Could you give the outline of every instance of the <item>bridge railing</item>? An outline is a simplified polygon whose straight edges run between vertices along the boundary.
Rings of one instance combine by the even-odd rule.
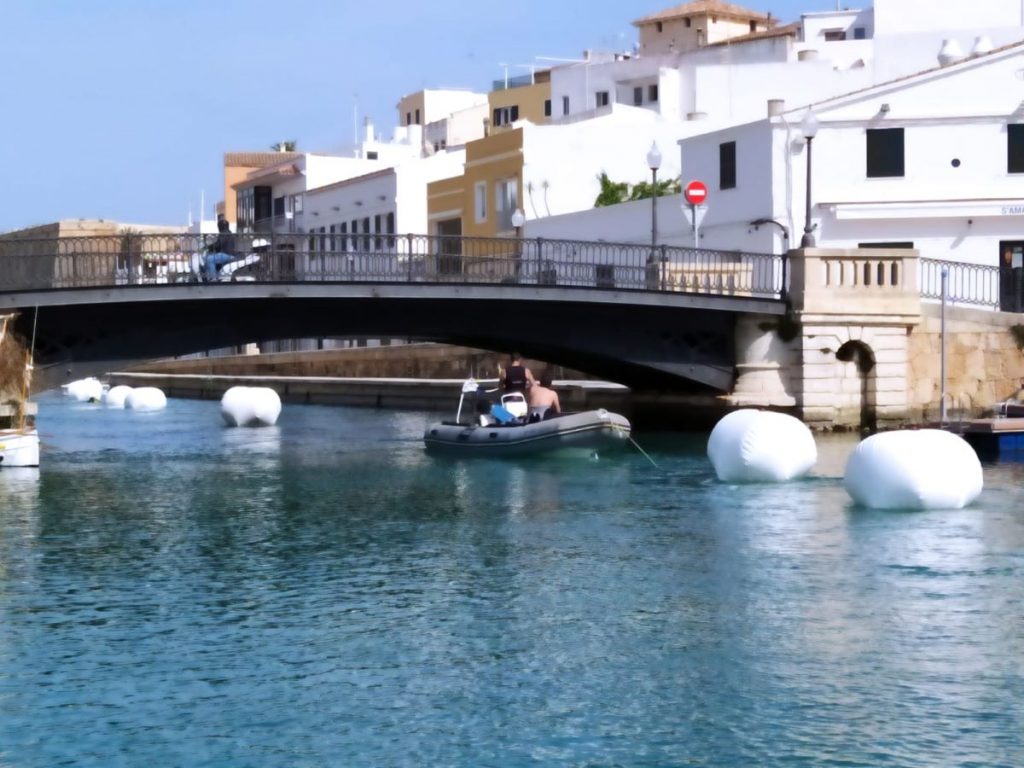
[[[387,282],[491,284],[579,287],[613,290],[658,291],[777,298],[783,294],[783,257],[769,254],[622,243],[509,237],[489,238],[339,232],[300,234],[232,234],[231,249],[243,266],[232,271],[233,279],[260,282]],[[0,239],[0,290],[9,291],[185,283],[197,281],[206,252],[217,249],[217,235],[124,233],[120,235],[34,239]]]
[[[952,303],[978,306],[999,309],[1001,304],[1000,283],[1000,270],[997,266],[980,265],[931,259],[920,258],[919,275],[921,298],[932,301],[942,301],[942,271],[947,269],[947,300]]]

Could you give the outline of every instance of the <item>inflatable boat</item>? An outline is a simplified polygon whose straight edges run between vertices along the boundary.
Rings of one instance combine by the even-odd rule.
[[[527,422],[521,418],[505,423],[492,423],[491,419],[479,419],[474,423],[464,422],[461,418],[463,400],[466,394],[478,392],[476,383],[471,380],[466,382],[455,420],[429,426],[423,436],[427,451],[464,455],[505,456],[521,456],[566,449],[579,449],[598,452],[627,445],[631,429],[630,423],[624,416],[602,409],[557,415],[537,421]]]

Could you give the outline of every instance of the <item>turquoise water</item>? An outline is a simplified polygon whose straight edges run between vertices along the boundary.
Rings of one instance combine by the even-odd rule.
[[[160,414],[109,411],[49,396],[40,403],[45,465],[38,471],[0,470],[0,766],[623,766],[720,765],[1020,766],[1024,756],[1024,465],[987,466],[981,503],[963,512],[881,513],[852,508],[839,480],[851,440],[823,440],[818,477],[784,487],[735,487],[715,482],[698,436],[637,435],[661,469],[632,452],[592,460],[470,461],[427,457],[420,440],[429,415],[286,405],[278,427],[259,431],[221,428],[217,403],[174,401]]]

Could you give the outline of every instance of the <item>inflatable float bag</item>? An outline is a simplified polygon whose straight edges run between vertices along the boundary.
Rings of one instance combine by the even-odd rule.
[[[124,404],[127,409],[142,411],[153,411],[162,409],[166,407],[167,402],[165,394],[159,388],[151,387],[142,387],[134,389],[126,395]]]
[[[963,438],[943,430],[907,430],[876,434],[862,441],[850,456],[845,469],[844,485],[851,498],[859,505],[876,509],[959,509],[969,504],[979,496],[983,487],[983,472],[976,453]]]
[[[707,452],[718,477],[722,482],[783,482],[803,476],[813,467],[817,459],[817,451],[813,436],[807,426],[794,417],[769,411],[743,409],[726,415],[715,426],[708,441]]]
[[[105,394],[103,399],[106,406],[113,408],[125,408],[126,400],[129,393],[133,391],[132,387],[124,385],[118,385],[108,390]]]

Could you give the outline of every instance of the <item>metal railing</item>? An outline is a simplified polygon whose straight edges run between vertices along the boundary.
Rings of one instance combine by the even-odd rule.
[[[233,254],[251,263],[233,272],[233,278],[259,282],[389,282],[523,285],[591,288],[620,291],[658,291],[768,298],[781,298],[785,278],[784,257],[770,254],[617,243],[543,239],[452,237],[361,232],[299,235],[259,233],[233,235]],[[215,247],[217,235],[173,234],[127,234],[108,236],[0,240],[0,291],[15,291],[187,283],[198,280],[205,253]]]
[[[999,309],[1001,304],[1000,285],[1000,272],[999,267],[921,258],[919,264],[919,272],[920,294],[922,299],[942,301],[942,272],[945,268],[948,274],[947,293],[947,300],[953,303],[995,308]]]

